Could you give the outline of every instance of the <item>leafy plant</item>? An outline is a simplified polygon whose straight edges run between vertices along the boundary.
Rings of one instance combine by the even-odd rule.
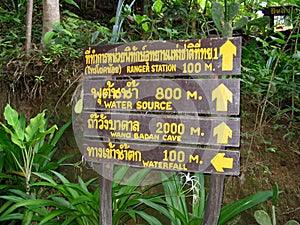
[[[6,195],[0,196],[0,198],[7,201],[0,207],[0,221],[23,221],[27,220],[27,224],[37,223],[40,224],[80,224],[84,225],[91,224],[99,224],[99,188],[92,184],[98,179],[94,178],[85,183],[79,176],[78,183],[72,183],[61,174],[55,171],[51,171],[51,175],[44,173],[33,173],[40,180],[31,185],[40,191],[34,196],[20,190],[13,189],[9,189]],[[138,216],[149,224],[156,225],[162,224],[158,219],[144,211],[145,208],[150,207],[158,209],[165,210],[160,204],[164,202],[155,194],[145,194],[151,189],[157,185],[151,185],[141,189],[139,186],[145,177],[150,171],[150,169],[141,169],[131,175],[122,185],[117,182],[113,183],[113,193],[112,197],[113,205],[112,212],[113,218],[113,224],[119,225],[124,224],[130,220],[137,221]],[[120,181],[127,173],[129,167],[117,167],[114,173],[114,177],[116,181]]]
[[[10,174],[17,175],[25,179],[26,192],[30,192],[30,181],[34,176],[31,172],[43,172],[52,169],[56,169],[59,165],[66,157],[56,163],[51,161],[52,158],[57,150],[56,145],[61,136],[66,128],[70,125],[71,121],[70,121],[57,132],[56,131],[58,126],[54,125],[47,130],[48,123],[48,119],[45,118],[45,111],[30,119],[30,123],[26,126],[26,120],[24,115],[19,115],[17,111],[13,109],[9,104],[5,108],[4,115],[7,125],[1,122],[0,123],[1,127],[0,132],[1,137],[0,140],[0,151],[4,157],[5,160],[2,161],[0,166],[3,178]]]
[[[256,210],[254,213],[255,220],[256,220],[259,225],[275,225],[277,224],[276,217],[276,212],[275,208],[278,201],[278,198],[280,193],[278,189],[278,185],[276,183],[273,188],[273,192],[272,207],[272,222],[271,219],[267,212],[263,210]],[[294,220],[290,220],[284,225],[299,225],[299,223],[298,222]]]
[[[79,18],[75,14],[65,11],[64,13],[68,15],[60,24],[52,24],[53,30],[46,33],[44,38],[44,42],[48,49],[46,56],[61,57],[66,54],[73,58],[79,58],[82,53],[78,50],[88,45],[97,45],[108,42],[110,35],[110,31],[107,27],[103,26],[98,23],[94,23],[89,21],[85,21]]]
[[[52,176],[44,173],[35,173],[33,174],[41,180],[31,185],[38,188],[39,192],[34,196],[30,195],[19,190],[13,189],[8,190],[10,195],[0,196],[0,198],[7,200],[0,208],[0,221],[22,221],[22,224],[30,224],[38,222],[38,224],[89,224],[98,224],[99,218],[99,191],[97,187],[93,193],[88,189],[95,180],[95,178],[85,182],[78,176],[78,183],[72,183],[60,173],[52,171]],[[54,174],[57,179],[53,179]]]
[[[163,214],[170,219],[172,225],[191,224],[201,224],[203,218],[206,200],[205,196],[204,179],[204,174],[195,174],[194,176],[190,176],[190,174],[183,176],[185,177],[184,181],[177,175],[172,176],[168,179],[162,172],[164,190],[166,205],[168,212]],[[223,207],[222,207],[219,219],[218,225],[224,225],[229,221],[233,219],[241,213],[247,210],[268,200],[272,197],[273,193],[272,191],[265,191],[263,192],[259,192],[246,198],[232,203]],[[192,198],[192,207],[190,208],[188,204],[188,199]],[[159,211],[163,212],[162,210]]]
[[[113,224],[118,225],[125,224],[131,219],[137,223],[137,217],[141,218],[149,224],[154,225],[158,225],[162,224],[157,218],[145,212],[144,209],[148,207],[152,208],[159,211],[166,211],[162,205],[163,201],[159,196],[159,194],[146,194],[149,190],[157,186],[159,184],[154,184],[143,188],[139,187],[139,186],[151,170],[147,168],[148,169],[141,169],[132,174],[125,182],[123,185],[119,183],[125,176],[128,171],[129,167],[119,166],[114,171],[114,180],[117,181],[113,183],[112,191],[113,195],[112,197],[113,203]]]
[[[168,217],[170,220],[172,225],[177,225],[186,224],[184,225],[200,224],[204,213],[205,197],[204,178],[204,174],[195,174],[194,176],[190,176],[190,173],[186,174],[182,173],[180,177],[176,175],[172,176],[168,179],[164,173],[162,173],[163,184],[165,199],[167,205],[168,213]],[[189,212],[189,208],[187,202],[187,198],[192,198],[192,203],[191,212]]]
[[[221,32],[223,38],[224,37],[231,37],[233,33],[233,29],[240,29],[245,26],[247,25],[248,21],[247,17],[242,17],[237,20],[234,28],[233,23],[234,20],[238,15],[240,7],[240,3],[234,1],[230,3],[228,7],[227,6],[227,0],[225,0],[225,4],[224,8],[221,3],[214,1],[212,3],[212,9],[211,14],[212,12],[212,18],[217,29]]]
[[[271,39],[267,40],[258,37],[249,44],[243,51],[243,68],[242,79],[245,92],[250,93],[252,97],[255,92],[255,98],[252,98],[258,106],[257,119],[257,126],[260,127],[264,121],[268,121],[271,118],[276,120],[283,117],[288,118],[291,124],[299,119],[297,115],[299,111],[300,102],[298,97],[299,93],[299,77],[295,75],[299,73],[299,60],[297,60],[297,49],[288,47],[293,43],[298,43],[299,35],[293,35],[294,30],[287,38],[284,34],[279,33],[275,36],[270,36]],[[255,48],[258,46],[262,46],[259,48]]]

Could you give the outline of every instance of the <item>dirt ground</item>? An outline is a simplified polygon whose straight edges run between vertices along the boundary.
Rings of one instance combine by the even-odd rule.
[[[259,126],[255,126],[256,116],[256,105],[249,103],[249,99],[242,95],[241,119],[242,123],[241,130],[241,146],[239,149],[241,153],[241,172],[239,177],[226,177],[224,192],[224,204],[229,203],[248,196],[259,191],[271,190],[276,182],[282,192],[280,195],[276,209],[277,214],[278,224],[285,224],[288,220],[293,219],[300,221],[300,175],[299,123],[295,124],[289,125],[286,119],[265,122]],[[78,78],[81,74],[80,62],[71,64],[61,61],[53,63],[53,68],[45,70],[45,68],[35,62],[26,67],[20,66],[17,62],[8,66],[5,72],[6,76],[0,78],[0,120],[3,121],[3,111],[6,104],[9,103],[19,112],[24,113],[27,119],[46,109],[51,118],[51,122],[62,126],[71,116],[72,107],[71,100],[74,91],[78,83]],[[80,153],[75,142],[71,127],[64,135],[62,140],[60,154],[76,154],[76,158],[80,161]],[[242,214],[239,224],[243,225],[256,224],[253,215],[255,209],[265,209],[270,215],[271,211],[271,200],[267,203],[261,205]],[[45,79],[41,82],[35,81],[35,74],[40,75],[42,70]],[[75,168],[73,172],[74,177],[83,171]],[[20,74],[16,73],[20,68],[23,70]]]

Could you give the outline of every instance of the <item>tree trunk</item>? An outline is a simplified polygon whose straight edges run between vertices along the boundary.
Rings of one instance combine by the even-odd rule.
[[[59,0],[43,0],[43,24],[42,41],[41,39],[42,44],[42,48],[45,49],[44,38],[45,34],[48,32],[53,30],[53,27],[52,29],[51,24],[56,23],[60,23],[60,15],[59,4]]]
[[[31,46],[32,26],[32,22],[33,6],[33,0],[28,0],[27,6],[26,21],[26,35],[25,52],[27,58],[30,54]]]

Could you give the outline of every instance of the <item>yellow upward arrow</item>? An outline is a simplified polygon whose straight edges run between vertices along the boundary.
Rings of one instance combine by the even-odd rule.
[[[213,136],[218,136],[217,139],[217,143],[222,144],[226,144],[228,143],[228,139],[229,137],[232,138],[232,131],[228,125],[224,122],[222,122],[222,123],[218,125],[218,126],[214,128]]]
[[[237,48],[236,47],[230,40],[227,40],[220,48],[220,55],[222,55],[222,71],[232,71],[233,69],[233,56],[236,55]]]
[[[222,83],[216,88],[212,91],[212,100],[213,102],[216,98],[216,111],[227,111],[227,102],[228,100],[231,104],[232,103],[233,97],[233,93]]]
[[[225,158],[225,153],[218,153],[211,161],[211,163],[214,167],[217,172],[224,172],[224,168],[231,169],[233,168],[233,158]]]

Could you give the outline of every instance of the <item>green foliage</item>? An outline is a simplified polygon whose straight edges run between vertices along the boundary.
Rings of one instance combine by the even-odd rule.
[[[185,180],[183,183],[181,178],[177,175],[172,176],[168,179],[162,172],[163,183],[167,212],[159,211],[169,218],[172,225],[179,225],[184,224],[188,225],[193,224],[200,224],[203,218],[205,206],[206,199],[205,199],[204,176],[203,174],[196,174],[193,176],[188,175],[190,174],[185,175]],[[237,201],[223,207],[222,207],[219,219],[218,225],[222,225],[235,218],[241,213],[268,200],[272,198],[273,192],[271,191],[265,191],[263,192],[259,192],[246,198]],[[189,211],[190,207],[188,205],[188,199],[192,199],[192,204],[191,211]]]
[[[23,26],[25,22],[24,17],[23,15],[17,14],[14,12],[10,12],[0,7],[0,22],[1,26],[0,39],[0,70],[2,65],[5,58],[19,55],[21,51],[17,47],[21,47],[23,42],[25,41],[25,36],[22,34],[25,33],[25,26]]]
[[[264,192],[259,192],[243,199],[237,201],[228,205],[223,207],[221,211],[219,220],[218,225],[222,225],[229,221],[242,212],[243,212],[266,201],[272,198],[273,192],[271,191],[262,191]]]
[[[159,194],[146,194],[149,190],[157,186],[159,184],[155,184],[141,188],[139,187],[145,178],[151,170],[149,169],[142,169],[137,171],[127,178],[123,185],[119,182],[125,177],[129,167],[119,166],[114,171],[114,180],[117,181],[113,183],[112,191],[113,195],[112,197],[113,203],[113,224],[117,224],[120,225],[125,224],[131,219],[136,222],[137,216],[138,216],[148,222],[148,224],[155,225],[159,225],[161,224],[158,219],[151,215],[150,215],[143,211],[146,207],[150,207],[154,209],[161,210],[165,210],[161,205],[163,202],[161,198],[159,198]]]
[[[181,177],[175,174],[168,179],[164,173],[162,173],[163,186],[166,204],[168,211],[165,215],[169,218],[172,225],[179,225],[183,224],[187,225],[196,224],[200,224],[204,213],[205,198],[204,175],[199,173],[192,176],[190,176],[190,173],[185,174],[182,172]],[[190,213],[187,199],[191,199],[192,203],[191,211]]]
[[[144,10],[138,14],[132,11],[132,5],[126,5],[121,16],[122,18],[121,22],[118,27],[119,31],[119,34],[123,40],[133,41],[134,40],[167,40],[171,39],[173,40],[203,37],[209,33],[209,24],[204,15],[205,9],[196,1],[168,1],[154,0],[152,5],[146,6]],[[123,32],[120,31],[122,27]]]
[[[260,124],[265,120],[271,117],[276,121],[278,118],[287,117],[291,122],[298,121],[300,117],[295,115],[300,112],[299,89],[300,80],[297,74],[299,73],[300,63],[297,57],[297,53],[299,48],[299,35],[292,32],[289,36],[279,33],[275,36],[271,36],[267,39],[263,39],[258,37],[249,44],[248,46],[244,47],[242,60],[243,70],[242,77],[244,93],[251,95],[253,100],[260,106],[260,121],[256,121]]]
[[[225,8],[221,3],[214,1],[212,3],[212,11],[211,9],[212,18],[217,29],[217,30],[221,32],[223,38],[224,37],[231,37],[233,34],[233,29],[240,29],[247,25],[248,21],[247,17],[244,16],[235,21],[236,24],[234,28],[233,24],[234,20],[238,16],[240,7],[240,3],[236,2],[231,2],[227,9],[227,0],[225,0]]]
[[[78,58],[82,56],[82,53],[77,50],[81,49],[88,45],[97,45],[108,42],[110,35],[108,28],[102,26],[98,23],[94,23],[89,21],[80,20],[76,15],[72,14],[70,15],[74,17],[69,17],[60,24],[52,24],[53,31],[50,31],[45,34],[44,41],[45,45],[48,47],[48,51],[46,55],[50,56],[54,56],[63,57],[65,54],[73,58]],[[64,12],[69,14],[69,12]]]
[[[280,192],[278,188],[278,184],[276,183],[273,188],[273,194],[272,199],[273,197],[272,204],[272,221],[271,218],[265,210],[257,210],[254,212],[254,216],[256,221],[259,225],[275,225],[277,224],[276,220],[276,216],[275,207],[278,201],[278,199]],[[290,220],[284,225],[299,225],[299,223],[298,222],[294,220]]]
[[[0,161],[1,163],[0,168],[1,178],[7,178],[8,174],[15,174],[25,178],[25,183],[26,191],[30,192],[30,180],[33,178],[32,171],[37,172],[42,172],[57,168],[60,162],[50,162],[57,149],[56,145],[64,131],[71,123],[71,120],[59,130],[56,132],[58,126],[54,125],[47,130],[48,123],[48,119],[45,118],[45,111],[30,119],[30,123],[26,126],[26,120],[24,115],[19,115],[9,104],[5,108],[4,115],[7,125],[1,122],[0,135],[0,151],[5,160]]]
[[[99,220],[99,191],[97,188],[92,194],[88,188],[97,179],[92,179],[85,183],[79,176],[78,179],[78,183],[71,183],[62,175],[58,172],[52,171],[53,175],[55,175],[56,180],[50,175],[43,173],[33,173],[42,181],[36,182],[31,185],[41,191],[34,196],[30,195],[19,190],[11,189],[9,191],[9,195],[0,196],[0,198],[5,199],[6,203],[0,208],[0,221],[22,221],[27,220],[27,224],[31,224],[35,223],[42,224],[97,224]],[[27,217],[28,214],[32,215],[31,217]]]

